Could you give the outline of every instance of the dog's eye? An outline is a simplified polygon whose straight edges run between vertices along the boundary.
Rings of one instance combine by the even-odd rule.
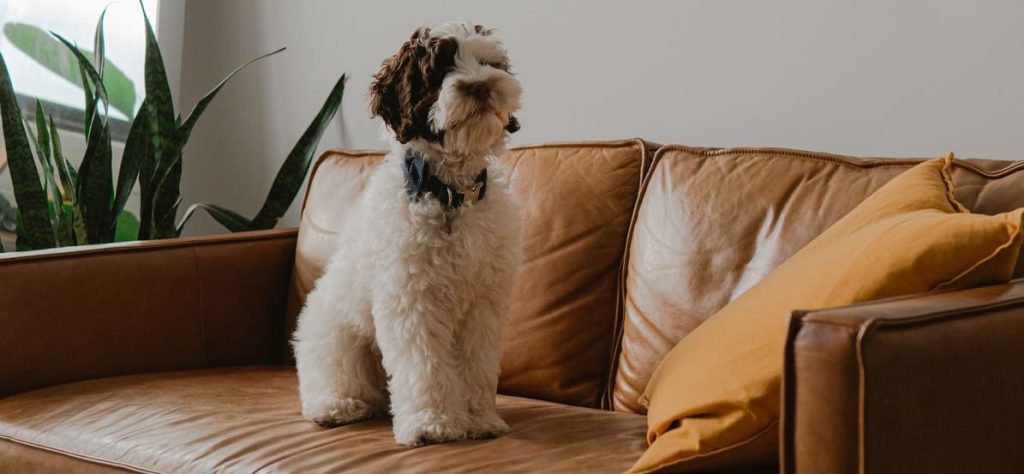
[[[507,70],[507,66],[503,63],[502,62],[490,61],[481,60],[480,63],[482,65],[489,66],[498,69]]]

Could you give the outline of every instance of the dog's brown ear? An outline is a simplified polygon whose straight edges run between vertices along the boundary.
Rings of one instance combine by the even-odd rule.
[[[380,116],[402,144],[418,137],[433,141],[441,141],[442,135],[429,126],[429,112],[432,105],[437,101],[445,75],[454,67],[458,46],[454,38],[429,38],[429,28],[418,28],[397,53],[383,62],[379,71],[375,74],[369,90],[371,116]]]

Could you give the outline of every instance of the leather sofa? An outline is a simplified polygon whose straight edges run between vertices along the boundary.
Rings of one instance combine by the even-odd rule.
[[[300,228],[0,255],[0,472],[622,472],[645,450],[645,418],[637,400],[657,363],[679,340],[887,181],[921,160],[864,158],[766,148],[715,149],[657,145],[637,140],[515,147],[504,156],[526,215],[523,264],[505,334],[498,408],[513,430],[503,438],[410,448],[394,445],[388,420],[369,421],[327,430],[301,418],[287,341],[304,294],[311,288],[370,171],[383,157],[376,151],[328,151],[318,161],[310,178]],[[789,321],[779,435],[780,465],[736,466],[736,472],[1021,472],[1024,466],[1024,282],[964,291],[916,295],[840,308],[796,311]],[[1024,206],[1024,163],[962,159],[954,171],[958,199],[976,212],[993,213]]]

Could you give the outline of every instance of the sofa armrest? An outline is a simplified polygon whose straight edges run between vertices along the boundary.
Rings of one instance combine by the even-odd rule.
[[[784,473],[849,472],[1024,472],[1024,349],[1024,280],[1006,284],[968,290],[903,297],[832,309],[795,313],[790,321],[783,378],[782,457]]]
[[[0,255],[0,397],[41,387],[85,379],[134,373],[246,364],[276,364],[282,362],[284,313],[295,246],[296,230],[286,229],[192,238],[139,242],[6,254]]]

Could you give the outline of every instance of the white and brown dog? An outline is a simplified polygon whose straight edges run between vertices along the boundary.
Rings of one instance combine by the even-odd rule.
[[[519,128],[514,113],[520,106],[520,84],[510,72],[505,50],[493,31],[470,23],[449,23],[435,29],[419,28],[395,55],[384,61],[369,89],[372,114],[382,118],[392,138],[392,150],[370,179],[356,214],[338,237],[337,248],[300,315],[294,338],[303,415],[321,425],[334,426],[388,414],[389,400],[396,442],[412,445],[503,435],[509,428],[494,410],[504,321],[520,258],[520,213],[509,190],[507,175],[495,158],[503,152],[508,134]]]

